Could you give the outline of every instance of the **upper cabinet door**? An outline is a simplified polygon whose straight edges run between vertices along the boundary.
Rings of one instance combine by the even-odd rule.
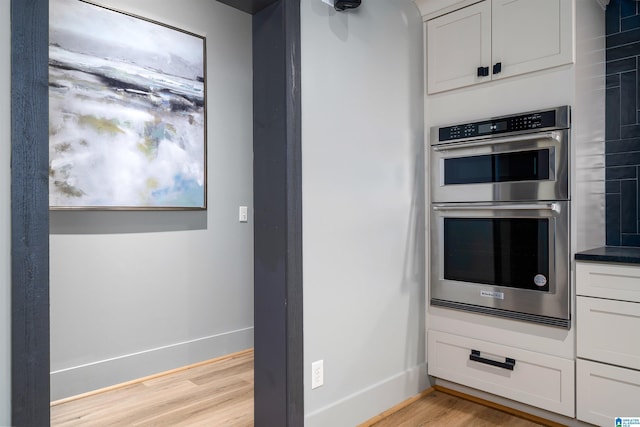
[[[495,64],[500,63],[499,71],[493,74],[492,79],[497,79],[531,72],[574,62],[573,50],[573,0],[492,0],[492,72]]]
[[[427,21],[427,78],[428,94],[455,88],[474,84],[491,78],[491,1],[484,1]],[[486,72],[479,70],[481,66]]]

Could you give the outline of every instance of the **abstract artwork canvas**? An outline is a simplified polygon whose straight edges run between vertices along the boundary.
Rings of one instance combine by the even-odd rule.
[[[49,55],[49,192],[50,209],[206,209],[206,155],[205,38],[168,26],[78,0],[52,0],[50,4]]]

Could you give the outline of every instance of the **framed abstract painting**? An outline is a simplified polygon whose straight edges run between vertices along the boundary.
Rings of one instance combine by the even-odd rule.
[[[163,24],[79,0],[51,0],[50,7],[49,47],[49,197],[51,209],[58,209],[197,210],[206,209],[206,66],[204,37]]]

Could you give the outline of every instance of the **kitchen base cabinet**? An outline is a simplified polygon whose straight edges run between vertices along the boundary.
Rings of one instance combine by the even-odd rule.
[[[633,370],[585,360],[578,359],[576,368],[577,408],[577,416],[579,420],[602,426],[615,425],[614,421],[615,417],[640,417],[640,371]]]
[[[579,420],[600,425],[614,425],[614,417],[640,417],[640,266],[635,265],[582,262],[576,262],[577,359],[576,364],[577,416]]]
[[[577,296],[577,316],[578,320],[577,337],[577,348],[578,356],[587,359],[602,361],[615,365],[640,370],[640,303]],[[640,396],[638,396],[638,404],[640,413]]]
[[[605,263],[587,262],[576,262],[576,274],[577,294],[580,295],[613,300],[640,302],[640,266],[621,264],[617,265]]]
[[[428,330],[428,373],[432,376],[477,389],[570,417],[575,417],[574,401],[574,361],[557,357],[434,330]]]

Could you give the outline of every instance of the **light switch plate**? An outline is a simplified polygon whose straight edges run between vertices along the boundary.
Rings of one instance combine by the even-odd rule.
[[[248,222],[248,207],[246,206],[240,206],[239,209],[239,222],[243,222],[244,223]]]
[[[312,363],[312,373],[311,388],[314,389],[323,385],[324,382],[323,377],[323,360],[319,360]]]

